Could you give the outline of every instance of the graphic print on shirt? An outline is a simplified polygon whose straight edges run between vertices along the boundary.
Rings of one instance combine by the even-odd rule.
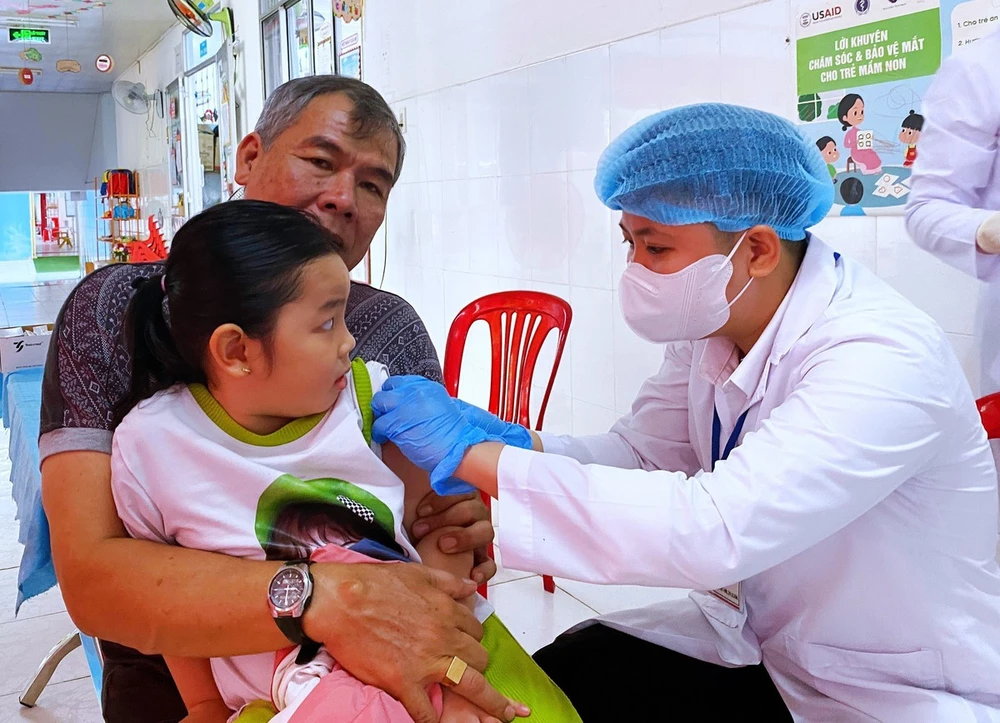
[[[305,480],[286,474],[277,478],[262,494],[258,501],[255,522],[255,533],[267,560],[291,561],[308,559],[312,552],[327,545],[349,547],[363,540],[374,541],[404,556],[405,552],[394,539],[394,518],[389,508],[374,495],[349,482],[331,478]]]

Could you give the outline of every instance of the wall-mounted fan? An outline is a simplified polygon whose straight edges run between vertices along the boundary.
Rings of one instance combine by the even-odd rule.
[[[174,14],[187,29],[199,35],[206,37],[211,37],[213,33],[213,28],[210,21],[210,15],[215,8],[219,4],[218,0],[166,0]]]
[[[141,83],[135,83],[122,80],[114,82],[112,86],[112,94],[116,102],[129,112],[140,115],[148,113],[152,107],[160,119],[164,117],[164,97],[162,91],[158,90],[151,94],[147,93],[145,86]]]

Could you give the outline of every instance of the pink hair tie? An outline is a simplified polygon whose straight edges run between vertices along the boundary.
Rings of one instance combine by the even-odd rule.
[[[166,287],[166,281],[165,274],[161,276],[161,288],[164,294],[168,293],[167,292]]]

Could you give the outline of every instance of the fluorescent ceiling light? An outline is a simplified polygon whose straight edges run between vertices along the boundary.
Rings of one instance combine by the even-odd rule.
[[[57,28],[72,27],[78,27],[79,21],[75,18],[70,17],[60,18],[36,18],[28,16],[18,16],[0,15],[0,26],[18,28],[24,27],[28,28],[35,27]]]

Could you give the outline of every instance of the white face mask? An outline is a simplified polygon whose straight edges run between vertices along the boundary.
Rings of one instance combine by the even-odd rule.
[[[622,276],[619,291],[623,317],[630,328],[643,339],[655,343],[667,343],[676,341],[701,339],[719,330],[730,318],[730,308],[750,286],[752,277],[731,302],[726,298],[726,289],[733,273],[732,257],[746,236],[746,231],[728,255],[715,254],[707,256],[672,274],[658,274],[637,263],[630,262]]]

